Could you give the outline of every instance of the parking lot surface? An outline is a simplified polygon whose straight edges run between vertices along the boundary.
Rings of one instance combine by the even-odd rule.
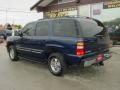
[[[76,67],[74,66],[69,68],[67,74],[66,74],[62,77],[57,77],[53,76],[49,71],[48,72],[47,65],[35,63],[28,61],[24,60],[20,60],[17,62],[13,62],[9,59],[5,46],[5,44],[1,44],[0,47],[0,90],[120,90],[120,48],[119,46],[111,48],[112,56],[111,60],[105,61],[105,66],[101,67],[97,67],[93,66],[82,69],[80,67]]]

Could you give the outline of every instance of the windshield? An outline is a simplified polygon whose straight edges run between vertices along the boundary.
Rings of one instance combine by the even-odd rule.
[[[82,30],[82,33],[84,37],[91,37],[99,35],[103,35],[106,33],[102,31],[104,31],[104,27],[101,25],[99,25],[99,22],[93,20],[87,19],[83,19],[85,18],[81,19],[80,17],[79,21],[80,25],[80,30]]]

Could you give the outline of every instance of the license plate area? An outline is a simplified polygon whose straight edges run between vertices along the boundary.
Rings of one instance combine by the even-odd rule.
[[[95,63],[96,63],[96,59],[92,59],[94,60],[85,61],[84,63],[84,67],[86,67],[90,66]]]
[[[100,55],[97,55],[95,59],[89,60],[84,62],[84,67],[90,66],[94,64],[98,63],[104,60],[104,55],[102,54],[98,54]]]
[[[98,56],[97,54],[96,63],[99,62],[103,61],[104,57],[103,54],[99,54]]]

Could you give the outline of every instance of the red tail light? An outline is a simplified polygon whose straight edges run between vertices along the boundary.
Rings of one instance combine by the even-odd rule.
[[[85,50],[84,49],[85,43],[83,42],[77,42],[77,43],[76,55],[79,55],[80,56],[85,54]]]

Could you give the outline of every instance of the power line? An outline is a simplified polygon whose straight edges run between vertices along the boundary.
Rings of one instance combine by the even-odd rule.
[[[5,9],[7,10],[0,10],[0,11],[5,12],[17,12],[28,13],[38,13],[36,12],[25,11],[21,11],[13,10],[9,10]]]
[[[19,10],[23,10],[25,8],[14,8],[4,7],[0,7],[0,8],[4,9],[2,8],[7,9],[14,9]]]
[[[0,12],[5,12],[6,13],[5,17],[6,15],[6,24],[8,21],[8,14],[9,12],[16,13],[24,13],[33,14],[37,14],[37,12],[34,12],[22,10],[18,9],[20,10],[16,9],[16,11],[14,7],[14,9],[10,8],[1,8],[0,6]]]
[[[10,8],[4,7],[0,7],[0,9],[4,10],[8,9],[6,10],[10,10],[21,11],[27,11],[31,9],[29,9],[17,8]]]

